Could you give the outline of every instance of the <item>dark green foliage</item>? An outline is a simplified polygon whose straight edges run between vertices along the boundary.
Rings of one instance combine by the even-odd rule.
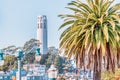
[[[32,48],[38,46],[37,43],[38,45],[38,40],[34,39],[31,39],[25,43],[23,47],[24,48],[20,47],[16,47],[15,45],[12,45],[2,49],[5,53],[4,52],[5,55],[4,60],[5,58],[5,62],[3,66],[0,66],[0,70],[7,71],[12,69],[13,68],[17,69],[17,59],[14,55],[18,49],[23,49],[23,50],[25,53],[25,54],[22,59],[22,62],[23,64],[28,63],[34,63],[35,57],[35,48]]]
[[[5,61],[3,66],[0,66],[0,70],[7,71],[17,67],[16,62],[17,62],[17,58],[13,56],[8,56],[10,55],[4,57],[4,61]]]
[[[36,49],[37,48],[39,43],[38,44],[38,40],[34,39],[30,39],[29,41],[25,42],[24,46],[23,46],[23,50],[25,54],[24,55],[22,59],[22,64],[26,64],[31,63],[29,64],[36,63],[43,65],[46,65],[48,70],[48,68],[49,68],[51,64],[54,64],[58,70],[60,74],[61,73],[63,72],[63,68],[65,65],[65,59],[60,56],[57,54],[53,54],[49,52],[47,53],[49,54],[41,54],[41,60],[39,61],[35,61],[35,57]],[[5,55],[5,63],[4,65],[0,67],[0,70],[7,71],[13,68],[17,69],[17,58],[13,56],[15,54],[17,50],[22,48],[22,47],[11,46],[7,46],[9,47],[2,49],[9,54],[7,54],[8,56]],[[10,56],[11,54],[12,56]]]
[[[42,54],[41,57],[40,63],[41,65],[45,65],[47,62],[47,60],[50,55],[51,54]]]
[[[39,43],[38,40],[34,39],[30,39],[29,41],[26,41],[23,47],[24,52],[25,52],[24,56],[23,63],[34,63],[35,62],[35,58],[36,46],[37,48]]]
[[[34,63],[35,59],[35,53],[31,53],[23,55],[26,57],[24,57],[25,59],[23,63],[25,62],[26,63]]]
[[[50,67],[51,64],[54,63],[54,58],[55,60],[56,55],[52,54],[50,54],[48,58],[46,63],[47,67]]]
[[[41,60],[38,62],[36,63],[40,63],[42,65],[46,65],[47,69],[49,68],[51,64],[54,64],[57,69],[58,69],[59,73],[62,73],[63,72],[63,68],[65,65],[65,59],[60,56],[56,54],[52,54],[48,53],[49,54],[42,54],[41,56]]]
[[[58,54],[55,58],[54,63],[56,66],[56,67],[59,71],[60,74],[61,72],[62,74],[63,70],[64,65],[63,65],[65,62],[62,57],[61,58]]]
[[[23,47],[24,52],[28,53],[33,47],[38,47],[39,43],[39,41],[35,39],[31,39],[28,41],[26,41]],[[35,52],[35,49],[31,50],[34,52]]]
[[[54,64],[58,70],[59,73],[62,73],[63,72],[63,68],[65,63],[64,57],[63,59],[61,56],[54,54],[50,54],[47,60],[47,61],[46,65],[48,69],[52,63],[53,64]]]

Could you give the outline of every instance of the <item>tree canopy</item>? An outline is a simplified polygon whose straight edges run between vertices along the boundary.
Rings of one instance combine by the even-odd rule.
[[[94,76],[95,74],[94,80],[100,80],[101,68],[101,64],[103,56],[105,56],[105,58],[104,62],[107,66],[107,70],[111,70],[113,73],[115,70],[115,63],[117,54],[118,56],[120,55],[119,51],[120,47],[120,9],[120,3],[116,4],[112,6],[111,4],[112,4],[114,0],[86,0],[86,2],[82,2],[81,0],[74,0],[76,1],[71,1],[66,8],[69,9],[75,13],[71,14],[63,14],[59,15],[60,17],[64,19],[65,22],[61,25],[59,29],[65,28],[65,29],[61,35],[60,40],[60,52],[63,51],[64,51],[64,55],[67,55],[70,60],[71,57],[75,57],[77,62],[78,67],[87,66],[89,67],[92,66],[92,69],[94,65]],[[117,62],[119,62],[120,56],[119,58],[117,57],[118,58]],[[97,74],[98,76],[98,77],[96,76]]]

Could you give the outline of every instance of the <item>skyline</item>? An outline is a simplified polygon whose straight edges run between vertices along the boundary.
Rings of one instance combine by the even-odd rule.
[[[59,46],[59,40],[60,34],[62,30],[58,31],[59,26],[63,23],[63,20],[58,17],[58,15],[63,13],[67,13],[71,10],[69,10],[65,8],[70,1],[69,0],[61,1],[51,0],[53,1],[47,0],[34,0],[36,1],[30,0],[2,0],[0,4],[0,38],[0,49],[8,46],[13,45],[22,47],[26,41],[31,40],[29,39],[34,38],[36,39],[37,32],[36,34],[37,26],[37,16],[41,15],[45,15],[47,16],[48,26],[48,47],[51,46],[55,46],[57,49]],[[114,0],[116,1],[113,3],[118,3],[118,0]]]

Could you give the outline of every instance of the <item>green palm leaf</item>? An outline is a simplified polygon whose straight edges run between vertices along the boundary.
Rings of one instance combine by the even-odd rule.
[[[60,17],[64,19],[66,21],[60,26],[59,30],[60,29],[64,28],[65,29],[61,35],[60,40],[60,48],[61,52],[63,49],[65,57],[66,56],[68,56],[69,59],[73,57],[77,60],[77,63],[78,67],[82,66],[88,65],[93,64],[95,69],[93,69],[99,72],[101,68],[102,57],[104,56],[106,59],[107,70],[112,69],[113,73],[114,72],[116,56],[118,55],[118,53],[117,49],[120,48],[120,14],[119,12],[120,8],[120,4],[115,4],[117,5],[112,6],[113,1],[107,0],[86,0],[87,3],[83,3],[82,1],[78,0],[76,1],[71,1],[66,8],[74,12],[73,13],[73,14],[60,15]],[[86,57],[88,58],[87,63],[85,62]],[[99,80],[101,79],[97,79],[95,80]],[[93,72],[96,73],[98,72]],[[95,75],[96,77],[96,74]]]

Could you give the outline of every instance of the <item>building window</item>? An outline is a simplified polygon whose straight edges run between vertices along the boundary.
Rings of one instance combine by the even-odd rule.
[[[38,25],[38,30],[39,28],[39,23]]]
[[[46,29],[46,23],[44,21],[44,29]]]
[[[41,29],[42,27],[42,23],[39,24],[41,24],[40,27]]]

